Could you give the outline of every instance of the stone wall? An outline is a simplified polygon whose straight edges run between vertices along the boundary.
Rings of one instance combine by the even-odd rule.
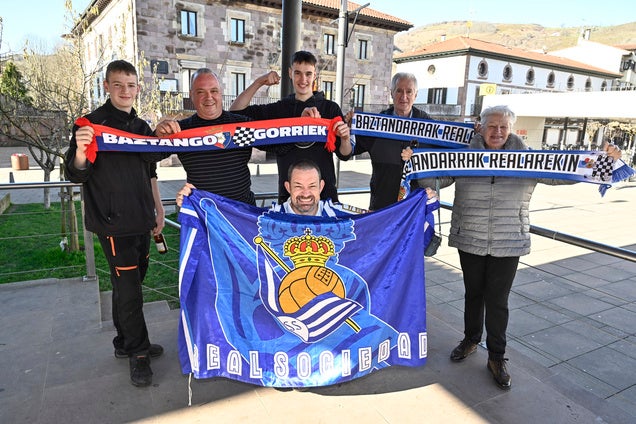
[[[281,48],[282,12],[280,8],[265,6],[251,2],[190,0],[186,1],[160,0],[116,0],[112,3],[130,3],[134,11],[135,35],[123,41],[131,44],[136,41],[138,53],[142,51],[147,60],[167,61],[169,73],[159,75],[177,86],[178,91],[187,91],[183,79],[182,70],[194,70],[203,66],[209,67],[219,74],[226,94],[232,95],[232,73],[245,73],[247,86],[257,77],[273,69],[286,78],[287,71],[281,72]],[[350,89],[358,84],[365,85],[365,104],[389,104],[389,87],[392,70],[393,38],[395,31],[357,24],[346,51],[344,83],[344,101],[343,110],[348,110]],[[337,61],[335,55],[324,54],[323,38],[325,33],[337,35],[338,25],[330,16],[314,16],[304,11],[301,29],[301,48],[313,52],[318,58],[319,86],[322,90],[322,80],[333,82],[335,87]],[[197,37],[181,35],[180,10],[189,10],[197,13]],[[245,43],[230,43],[230,18],[245,20]],[[360,37],[368,41],[368,60],[357,60],[357,48]],[[121,17],[113,5],[112,27],[118,27]],[[98,19],[101,24],[109,21],[107,8]],[[279,96],[279,87],[272,87],[268,94],[273,97]],[[151,70],[149,66],[144,75],[147,80],[151,78]],[[103,42],[108,42],[108,37],[102,37]],[[104,47],[108,52],[116,49]]]

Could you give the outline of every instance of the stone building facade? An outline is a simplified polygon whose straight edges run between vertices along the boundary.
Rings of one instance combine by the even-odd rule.
[[[286,78],[287,70],[281,70],[282,18],[282,0],[229,1],[225,0],[93,0],[74,29],[75,34],[81,36],[86,51],[85,60],[88,69],[99,69],[92,83],[91,105],[96,106],[106,98],[101,88],[106,65],[113,59],[126,59],[137,65],[148,63],[143,68],[143,78],[148,81],[152,79],[152,67],[156,67],[162,91],[183,92],[185,109],[189,109],[188,102],[189,78],[200,67],[209,67],[220,76],[224,90],[226,106],[257,77],[273,69]],[[390,101],[389,84],[392,72],[393,38],[396,33],[409,29],[412,25],[407,21],[364,7],[355,20],[356,24],[352,28],[353,14],[349,18],[351,35],[346,51],[342,107],[346,112],[351,106],[373,111],[386,107]],[[306,0],[302,2],[301,48],[313,52],[318,58],[318,81],[316,89],[323,91],[329,99],[335,95],[336,79],[339,1],[331,0]],[[280,97],[280,87],[272,87],[266,92],[259,92],[255,101],[271,101]],[[348,9],[355,10],[359,5],[349,2]]]

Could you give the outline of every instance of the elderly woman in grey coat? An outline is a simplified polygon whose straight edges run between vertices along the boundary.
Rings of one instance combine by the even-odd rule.
[[[509,314],[508,299],[520,257],[530,252],[529,205],[534,188],[538,182],[554,185],[574,183],[566,180],[537,179],[506,177],[472,177],[440,177],[440,188],[455,183],[455,193],[449,238],[449,246],[458,248],[465,287],[464,331],[465,337],[451,353],[451,360],[458,362],[475,352],[477,345],[481,340],[485,320],[488,355],[487,366],[499,388],[510,389],[511,379],[506,367],[506,333]],[[495,106],[485,109],[481,114],[481,127],[470,143],[470,149],[527,150],[527,146],[521,138],[511,132],[516,116],[507,106]],[[423,179],[417,181],[421,187],[434,186],[435,179]],[[607,150],[610,155],[620,157],[620,150],[611,145]]]

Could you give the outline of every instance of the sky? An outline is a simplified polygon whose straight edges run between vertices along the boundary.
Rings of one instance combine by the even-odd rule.
[[[369,7],[411,22],[415,27],[447,21],[463,21],[467,20],[500,23],[537,24],[548,27],[609,26],[636,21],[636,14],[633,14],[632,0],[535,0],[531,2],[513,2],[509,0],[443,0],[439,1],[421,0],[355,0],[360,6],[370,2]],[[32,45],[41,46],[50,51],[60,40],[60,35],[67,32],[69,28],[65,23],[65,15],[64,0],[29,0],[25,2],[4,0],[0,10],[0,15],[3,19],[2,43],[0,47],[0,53],[21,50],[26,40]],[[92,0],[73,0],[73,8],[80,14]],[[520,8],[519,4],[528,4]]]
[[[636,21],[636,15],[633,11],[632,0],[537,0],[526,2],[516,2],[508,0],[443,0],[439,1],[413,0],[356,0],[355,2],[362,5],[370,3],[369,7],[409,21],[416,27],[448,21],[477,21],[494,23],[537,24],[547,27],[610,26]]]

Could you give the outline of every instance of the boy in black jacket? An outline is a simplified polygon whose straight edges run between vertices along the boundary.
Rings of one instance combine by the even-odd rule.
[[[156,164],[144,162],[139,153],[121,152],[98,152],[93,162],[87,160],[87,148],[93,139],[93,129],[89,126],[78,127],[74,126],[69,148],[65,156],[66,176],[71,182],[83,183],[85,202],[85,225],[88,230],[97,234],[109,264],[112,287],[112,315],[117,334],[113,341],[116,358],[129,357],[131,383],[136,386],[149,386],[152,382],[152,371],[150,367],[150,357],[158,357],[164,352],[160,345],[150,344],[143,311],[143,298],[141,286],[148,267],[149,259],[150,233],[159,234],[164,226],[164,213],[156,180]],[[136,70],[132,64],[118,59],[107,66],[104,88],[110,97],[105,104],[86,116],[89,121],[139,135],[151,135],[152,131],[145,121],[137,117],[133,104],[139,92]]]

